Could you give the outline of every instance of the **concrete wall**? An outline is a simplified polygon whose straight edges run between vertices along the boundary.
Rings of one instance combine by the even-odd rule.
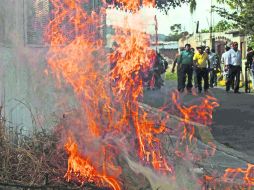
[[[4,115],[8,121],[6,125],[17,127],[18,131],[22,128],[29,131],[39,128],[48,128],[54,126],[62,115],[72,111],[76,107],[77,103],[73,93],[71,87],[67,86],[62,86],[62,88],[57,88],[50,71],[48,69],[45,57],[47,52],[47,47],[43,45],[42,40],[38,37],[38,41],[33,41],[39,43],[33,44],[29,43],[27,36],[29,28],[28,18],[30,13],[28,12],[27,7],[33,7],[31,5],[35,0],[0,0],[0,103],[4,108]],[[44,0],[36,0],[40,1]]]

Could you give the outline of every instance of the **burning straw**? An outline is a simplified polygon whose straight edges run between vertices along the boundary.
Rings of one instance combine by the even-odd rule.
[[[139,103],[143,95],[143,78],[156,62],[156,52],[151,48],[150,37],[145,31],[146,18],[140,18],[135,28],[131,27],[126,17],[123,27],[114,26],[115,34],[113,38],[117,45],[116,49],[109,54],[105,49],[103,40],[100,36],[101,22],[101,15],[105,14],[105,9],[89,12],[84,8],[88,1],[76,0],[72,1],[60,0],[50,0],[53,9],[50,21],[45,35],[45,39],[49,45],[47,60],[49,67],[56,79],[59,88],[62,85],[71,87],[75,93],[76,98],[79,102],[79,108],[63,120],[56,128],[57,133],[39,133],[27,139],[17,146],[13,146],[6,135],[3,135],[2,156],[2,166],[5,171],[0,178],[6,181],[10,180],[30,184],[42,184],[46,174],[52,183],[63,183],[63,177],[67,182],[83,186],[87,184],[93,184],[97,187],[104,187],[115,190],[145,188],[160,189],[196,189],[201,188],[203,181],[203,175],[201,181],[190,169],[194,163],[214,155],[215,146],[211,141],[209,148],[204,150],[201,155],[197,150],[197,132],[195,125],[204,128],[211,124],[213,111],[218,105],[215,98],[208,96],[202,99],[199,105],[184,106],[180,101],[179,93],[172,93],[173,107],[165,107],[161,110],[168,112],[165,116],[154,114],[143,107]],[[134,1],[117,1],[126,10],[130,10],[130,16],[138,14],[140,5]],[[176,113],[178,120],[172,125],[171,112]],[[142,2],[146,5],[155,6],[154,1],[148,0]],[[63,146],[68,156],[64,153]]]

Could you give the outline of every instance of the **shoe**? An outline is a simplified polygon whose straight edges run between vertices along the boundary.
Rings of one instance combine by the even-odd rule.
[[[182,93],[184,92],[184,89],[180,89],[179,92]]]
[[[238,91],[234,91],[234,93],[239,94],[241,93]]]

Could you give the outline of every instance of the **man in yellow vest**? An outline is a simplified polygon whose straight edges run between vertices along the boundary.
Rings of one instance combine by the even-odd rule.
[[[208,54],[205,52],[204,51],[204,47],[197,47],[197,51],[199,52],[195,53],[195,54],[193,58],[194,64],[194,66],[196,70],[197,78],[198,88],[198,92],[201,93],[202,91],[202,78],[204,81],[204,90],[206,93],[209,87],[209,72],[208,68],[210,67],[210,63]]]

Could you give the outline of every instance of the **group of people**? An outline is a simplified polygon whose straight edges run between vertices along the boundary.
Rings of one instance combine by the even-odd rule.
[[[184,49],[181,49],[179,54],[174,61],[172,71],[174,74],[176,65],[177,65],[178,91],[183,93],[186,87],[188,92],[191,92],[193,87],[192,83],[194,77],[194,86],[198,89],[198,93],[201,93],[203,89],[205,93],[208,91],[209,87],[212,88],[217,85],[217,73],[224,71],[226,78],[226,92],[229,92],[231,87],[234,91],[234,93],[239,93],[240,75],[241,70],[242,66],[242,57],[241,52],[238,48],[238,43],[233,41],[231,48],[227,47],[221,58],[216,54],[214,49],[210,49],[207,45],[206,47],[201,46],[196,48],[197,52],[196,53],[193,47],[192,49],[190,44],[186,44]],[[252,71],[254,71],[253,61],[254,53],[252,49],[249,49],[246,66],[253,67]],[[222,69],[222,65],[224,65],[223,71]],[[187,84],[185,83],[187,78]],[[201,84],[203,80],[203,85]]]

